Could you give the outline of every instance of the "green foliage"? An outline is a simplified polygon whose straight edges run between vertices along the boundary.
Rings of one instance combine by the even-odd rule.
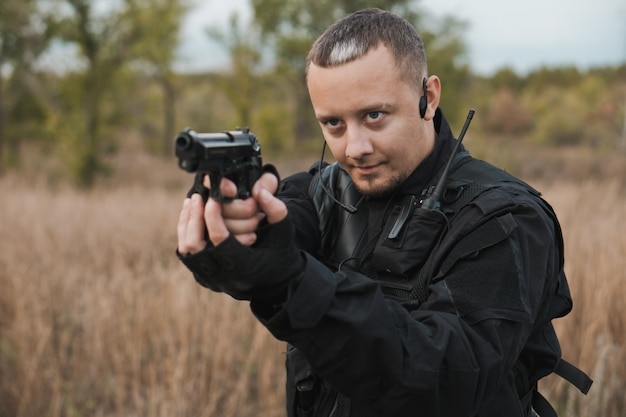
[[[59,35],[64,41],[78,46],[85,64],[84,69],[71,75],[76,78],[75,91],[69,94],[71,101],[65,109],[72,114],[81,114],[83,129],[76,139],[81,142],[68,147],[76,153],[72,157],[73,177],[78,179],[81,185],[90,186],[98,175],[105,171],[103,151],[114,149],[114,144],[106,134],[108,124],[117,118],[121,101],[106,101],[116,96],[117,81],[129,65],[134,64],[137,70],[146,72],[160,83],[164,97],[163,114],[164,128],[167,137],[163,141],[163,150],[173,135],[174,115],[174,97],[173,90],[174,76],[170,68],[173,63],[175,47],[178,41],[178,24],[185,9],[180,0],[126,0],[96,12],[98,5],[90,0],[64,0],[70,12],[58,21]]]
[[[509,90],[514,93],[520,93],[523,89],[525,83],[523,78],[518,75],[512,68],[508,67],[504,67],[496,72],[489,80],[489,85],[496,90],[504,88]]]
[[[2,6],[2,14],[0,14],[0,64],[4,66],[6,64],[17,61],[24,60],[22,48],[27,47],[35,40],[33,34],[29,34],[29,29],[32,27],[31,20],[34,14],[35,4],[35,0],[4,0]]]
[[[146,65],[145,69],[150,73],[162,76],[167,73],[171,72],[171,66],[175,58],[176,47],[178,46],[180,21],[189,8],[185,0],[129,0],[127,8],[123,11],[124,19],[136,29],[139,33],[136,40],[132,45],[133,49],[132,54],[134,59]]]
[[[495,134],[508,136],[521,135],[531,130],[533,120],[531,112],[513,91],[504,87],[495,92],[491,97],[489,107],[482,118],[483,124],[487,132]]]
[[[535,88],[541,86],[546,87],[551,86],[565,88],[577,84],[581,80],[583,76],[577,68],[569,66],[568,67],[554,68],[550,68],[544,67],[537,70],[528,75],[527,80],[527,88]]]
[[[234,107],[235,113],[235,118],[240,126],[249,126],[252,121],[252,109],[257,100],[259,88],[258,84],[258,70],[261,60],[261,55],[259,51],[261,47],[259,40],[252,28],[241,25],[237,15],[232,15],[230,19],[229,32],[225,33],[219,32],[215,29],[209,30],[209,35],[219,41],[228,49],[231,58],[230,71],[226,74],[221,75],[217,80],[217,86],[228,98]]]
[[[42,107],[38,102],[38,92],[32,90],[33,83],[28,82],[33,74],[36,61],[49,43],[49,16],[37,10],[35,0],[4,0],[1,7],[0,18],[0,174],[6,166],[18,166],[20,140],[37,122],[41,122]],[[34,111],[29,115],[29,109]]]
[[[622,149],[621,145],[626,135],[625,127],[626,119],[625,109],[626,101],[626,65],[613,68],[598,68],[583,72],[575,68],[542,68],[523,77],[506,68],[498,72],[489,78],[476,78],[473,88],[473,96],[479,98],[477,118],[479,122],[476,127],[482,128],[484,134],[525,140],[531,144],[545,146],[582,146],[607,149]]]
[[[539,144],[572,145],[580,143],[584,135],[585,125],[584,118],[574,116],[584,114],[585,111],[583,102],[575,98],[572,94],[568,94],[556,88],[549,88],[542,96],[535,99],[533,105],[535,114],[541,116],[536,118],[536,123],[532,138],[534,142]]]
[[[465,119],[473,98],[469,96],[471,81],[471,75],[466,53],[466,46],[463,41],[463,33],[467,24],[451,17],[446,17],[441,21],[437,20],[431,21],[432,31],[423,30],[421,34],[425,45],[428,62],[429,75],[438,75],[442,83],[442,88],[440,104],[452,126],[461,126]]]
[[[377,7],[398,12],[413,21],[416,16],[412,9],[410,0],[380,0],[376,1],[356,0],[320,0],[316,1],[298,0],[252,0],[252,6],[254,13],[254,21],[260,28],[262,33],[267,40],[275,43],[275,54],[278,60],[283,60],[299,70],[304,69],[304,59],[313,41],[330,25],[336,20],[351,12],[370,7]]]
[[[291,135],[291,125],[287,122],[291,119],[291,114],[290,110],[286,104],[274,103],[267,103],[261,107],[256,113],[252,126],[254,126],[254,132],[262,145],[264,152],[269,151],[273,154],[276,154],[292,150],[294,144]]]
[[[598,147],[615,148],[619,141],[619,136],[624,118],[623,108],[626,97],[626,79],[609,81],[594,74],[582,75],[577,70],[567,69],[560,69],[549,71],[544,69],[537,74],[530,74],[528,78],[528,88],[524,95],[526,101],[532,109],[536,122],[531,137],[535,143],[555,145],[584,145]],[[559,80],[558,75],[564,77]]]
[[[442,104],[454,122],[468,109],[464,109],[458,97],[468,90],[469,78],[469,68],[464,58],[465,48],[461,34],[464,26],[458,21],[451,18],[444,19],[428,26],[421,23],[426,21],[416,8],[416,2],[408,0],[382,0],[378,1],[348,0],[337,1],[323,0],[313,2],[304,0],[253,0],[254,22],[260,29],[265,41],[272,46],[276,62],[275,70],[282,73],[284,81],[291,86],[293,101],[293,125],[292,136],[297,140],[306,140],[319,135],[319,127],[313,116],[303,76],[306,56],[314,40],[333,22],[351,12],[370,7],[376,7],[396,12],[415,24],[424,40],[430,62],[430,72],[441,76],[444,81]]]
[[[309,142],[320,138],[319,127],[314,117],[303,76],[305,57],[314,39],[336,19],[352,11],[369,6],[390,9],[406,17],[417,26],[426,46],[430,73],[442,79],[441,107],[457,133],[470,107],[478,111],[470,134],[491,143],[498,137],[544,146],[583,146],[607,149],[626,149],[626,66],[594,68],[584,72],[574,67],[542,68],[523,76],[506,67],[489,77],[474,76],[467,58],[463,22],[449,17],[438,19],[423,14],[412,0],[358,1],[252,0],[254,19],[245,25],[236,14],[230,17],[230,25],[222,32],[212,29],[207,32],[229,52],[230,64],[224,71],[202,74],[176,74],[172,69],[182,15],[189,9],[188,0],[120,0],[110,4],[103,0],[5,0],[0,19],[0,170],[19,168],[19,160],[25,149],[40,149],[55,171],[63,172],[81,187],[89,187],[108,171],[107,159],[120,146],[131,146],[171,157],[174,132],[188,126],[200,131],[216,131],[248,126],[260,138],[265,150],[275,153],[300,149]],[[77,64],[63,74],[38,66],[38,57],[53,43],[75,47]]]
[[[176,113],[177,91],[178,78],[172,69],[175,58],[176,48],[179,42],[179,28],[182,17],[188,10],[187,0],[131,0],[125,14],[133,26],[140,28],[137,40],[133,45],[132,60],[137,65],[150,77],[155,80],[160,88],[161,116],[162,121],[160,139],[152,143],[161,154],[167,155],[171,152],[170,143],[173,136],[176,123]]]

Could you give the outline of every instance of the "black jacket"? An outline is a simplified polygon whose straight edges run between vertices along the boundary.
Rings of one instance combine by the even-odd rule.
[[[357,213],[350,214],[329,199],[316,178],[315,170],[285,179],[279,191],[297,228],[297,245],[309,254],[304,276],[289,286],[286,302],[277,310],[252,299],[252,310],[275,337],[288,342],[287,363],[288,416],[482,416],[530,416],[530,399],[537,380],[553,371],[561,354],[550,319],[569,313],[571,302],[563,270],[563,246],[560,228],[552,210],[533,189],[509,175],[464,153],[473,170],[452,169],[446,200],[455,201],[472,190],[468,200],[441,206],[446,215],[440,240],[428,243],[427,292],[423,302],[393,296],[393,288],[406,288],[423,267],[424,259],[413,261],[426,236],[409,221],[402,230],[402,244],[394,246],[386,237],[411,195],[421,199],[432,189],[456,142],[440,110],[435,119],[438,136],[435,148],[391,199],[372,200],[361,197],[351,186],[349,178],[336,164],[325,167],[327,188],[336,198],[357,205]],[[473,171],[479,179],[464,177]]]

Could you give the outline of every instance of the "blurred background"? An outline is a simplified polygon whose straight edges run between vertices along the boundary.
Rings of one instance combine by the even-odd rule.
[[[262,142],[266,155],[319,148],[320,135],[303,82],[303,61],[313,40],[332,22],[347,12],[374,5],[398,12],[414,23],[422,35],[428,51],[430,73],[439,75],[443,82],[442,107],[453,125],[460,127],[470,106],[478,110],[471,137],[489,144],[504,140],[517,155],[528,146],[579,146],[609,151],[626,149],[626,93],[624,89],[626,54],[626,6],[617,0],[602,0],[592,3],[536,0],[510,5],[492,0],[484,0],[470,4],[456,0],[432,1],[409,0],[318,2],[291,0],[247,0],[194,2],[190,0],[4,0],[0,20],[0,171],[5,172],[31,166],[33,159],[43,154],[47,179],[68,180],[87,188],[111,171],[111,161],[130,150],[172,157],[172,137],[186,126],[199,131],[220,131],[248,125]]]
[[[587,397],[552,377],[545,382],[544,393],[568,416],[622,417],[625,413],[626,329],[624,299],[626,238],[623,223],[626,213],[626,4],[617,0],[578,1],[550,0],[511,3],[493,0],[385,0],[229,0],[1,0],[0,21],[0,416],[283,416],[283,345],[273,340],[253,319],[246,305],[200,288],[174,257],[176,220],[192,176],[178,169],[173,151],[173,137],[187,126],[204,133],[250,127],[262,144],[264,161],[276,164],[284,175],[306,168],[320,156],[322,139],[310,105],[303,78],[304,59],[313,40],[336,19],[361,8],[378,7],[392,10],[413,22],[425,41],[430,73],[441,77],[443,85],[442,108],[457,134],[470,107],[477,111],[464,143],[475,156],[486,159],[523,178],[542,191],[561,219],[566,241],[566,268],[576,303],[573,313],[555,323],[563,344],[564,356],[587,371],[597,381]]]

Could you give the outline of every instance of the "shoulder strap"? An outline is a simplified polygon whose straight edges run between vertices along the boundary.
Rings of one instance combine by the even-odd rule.
[[[323,167],[321,171],[316,172],[308,188],[308,194],[318,215],[318,220],[321,246],[318,255],[322,256],[324,261],[337,268],[337,262],[353,258],[355,254],[361,251],[366,239],[367,222],[368,212],[364,209],[350,211],[343,208],[336,202],[338,201],[345,206],[360,207],[363,197],[357,190],[350,177],[336,162]]]
[[[560,359],[554,372],[579,389],[583,394],[587,394],[593,382],[584,372],[570,363],[563,359]],[[533,390],[532,405],[535,412],[542,417],[558,417],[557,412],[547,399],[536,389]]]

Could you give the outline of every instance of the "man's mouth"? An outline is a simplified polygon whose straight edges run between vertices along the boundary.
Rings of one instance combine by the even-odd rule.
[[[374,165],[354,166],[353,165],[353,170],[358,174],[362,176],[367,176],[375,174],[379,169],[382,166],[379,164],[372,164]]]

